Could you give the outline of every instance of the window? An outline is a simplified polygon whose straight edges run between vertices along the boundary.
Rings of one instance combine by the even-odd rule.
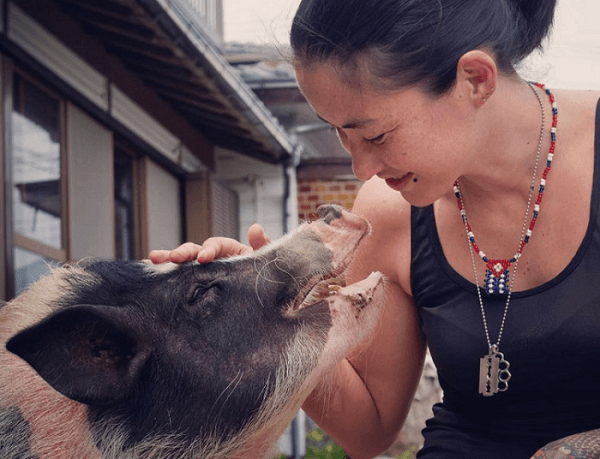
[[[132,260],[136,258],[135,227],[134,168],[134,159],[129,155],[117,149],[115,150],[114,165],[114,186],[115,208],[115,257],[119,259]]]
[[[12,252],[12,268],[14,279],[7,293],[15,294],[37,279],[45,270],[48,262],[67,260],[66,248],[65,189],[62,132],[63,120],[63,102],[49,91],[15,71],[13,75],[12,94],[12,110],[9,129],[11,149],[8,153],[10,166],[9,177],[10,189],[9,204],[11,208]]]

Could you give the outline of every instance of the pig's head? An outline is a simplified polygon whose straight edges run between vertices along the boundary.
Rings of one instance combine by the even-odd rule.
[[[64,269],[61,279],[68,286],[47,317],[13,336],[6,347],[29,363],[42,378],[59,393],[88,407],[89,429],[99,450],[129,450],[148,451],[164,448],[164,458],[178,450],[187,452],[172,457],[230,457],[244,454],[258,457],[265,444],[276,440],[321,376],[374,329],[381,307],[383,280],[378,272],[351,287],[344,284],[343,273],[369,226],[365,221],[336,207],[327,207],[319,221],[306,225],[250,256],[234,257],[203,265],[193,263],[165,268],[136,262],[93,262],[84,267]],[[120,441],[114,440],[116,430]]]

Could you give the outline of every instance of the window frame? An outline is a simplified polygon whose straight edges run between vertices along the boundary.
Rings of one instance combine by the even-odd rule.
[[[69,258],[69,243],[70,239],[69,230],[68,168],[67,121],[66,99],[33,75],[17,65],[10,59],[3,56],[2,62],[3,104],[2,116],[3,136],[4,192],[1,198],[2,213],[4,217],[3,226],[5,230],[5,238],[3,245],[3,286],[2,297],[8,300],[15,296],[15,286],[16,278],[14,249],[19,248],[60,263],[68,262]],[[13,94],[15,79],[15,74],[49,95],[58,101],[59,111],[59,126],[61,214],[61,248],[51,247],[41,242],[37,241],[15,231],[13,221],[13,169],[12,115],[14,108]]]
[[[115,135],[113,149],[113,172],[117,154],[127,156],[131,160],[132,172],[132,199],[133,239],[133,255],[134,259],[140,259],[146,256],[144,241],[147,240],[146,232],[147,232],[146,212],[144,212],[144,199],[145,175],[143,171],[145,154],[139,152],[126,141],[120,138]],[[114,223],[114,256],[118,259],[116,238],[117,236],[116,217]],[[116,213],[116,196],[113,194],[113,213]],[[114,189],[114,183],[115,177],[113,177],[113,191]]]

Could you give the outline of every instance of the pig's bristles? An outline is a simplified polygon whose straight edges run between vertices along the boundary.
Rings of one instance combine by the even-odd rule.
[[[243,378],[243,373],[240,369],[237,374],[217,398],[213,404],[209,413],[209,418],[211,414],[212,416],[213,411],[219,403],[219,401],[224,394],[228,394],[224,401],[220,405],[222,410],[233,393],[238,385],[239,385]]]
[[[254,285],[256,296],[264,310],[265,305],[260,295],[259,288],[259,282],[261,279],[267,282],[271,283],[275,283],[282,284],[282,281],[278,281],[271,279],[264,275],[264,273],[269,265],[276,262],[277,258],[270,261],[259,268],[257,264],[260,259],[255,257],[254,263],[257,274]]]

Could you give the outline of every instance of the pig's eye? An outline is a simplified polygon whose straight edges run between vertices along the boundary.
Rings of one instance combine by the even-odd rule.
[[[189,301],[190,305],[200,305],[208,300],[212,299],[217,295],[218,291],[218,287],[215,283],[211,285],[203,285],[197,286],[193,291]]]

